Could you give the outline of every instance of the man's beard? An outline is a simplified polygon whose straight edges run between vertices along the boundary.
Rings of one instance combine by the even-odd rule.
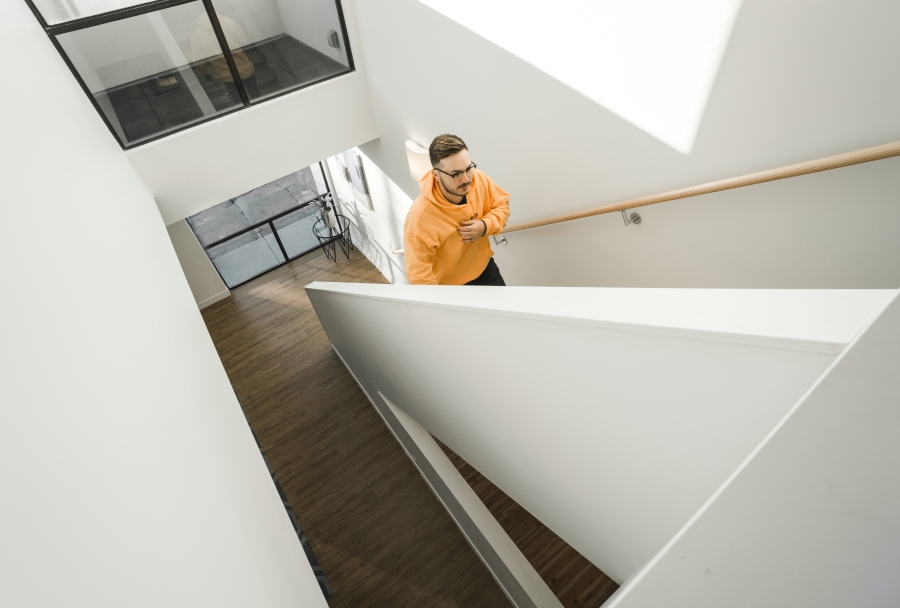
[[[455,190],[448,187],[445,185],[441,179],[440,182],[443,187],[448,193],[452,195],[461,197],[466,196],[466,193]],[[471,182],[470,182],[461,187],[469,188],[471,186]]]

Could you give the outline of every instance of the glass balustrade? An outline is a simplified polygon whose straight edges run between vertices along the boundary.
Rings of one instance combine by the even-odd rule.
[[[233,84],[216,78],[205,66],[226,61],[219,47],[197,43],[207,35],[204,28],[196,25],[199,19],[208,17],[202,3],[198,1],[62,34],[57,39],[123,144],[129,146],[243,106]]]
[[[199,0],[140,2],[129,0],[30,0],[45,23],[45,28],[123,147],[127,149],[258,102],[352,71],[352,58],[347,42],[339,0]]]
[[[46,22],[52,25],[95,16],[144,4],[147,0],[33,0],[34,4]]]
[[[347,71],[349,64],[346,49],[337,35],[329,36],[329,32],[341,32],[337,12],[319,12],[307,10],[310,3],[269,0],[256,0],[249,11],[245,5],[229,0],[211,0],[249,98],[251,102],[332,77]],[[219,64],[217,68],[223,78],[227,78],[225,64]],[[337,47],[329,45],[337,42]]]

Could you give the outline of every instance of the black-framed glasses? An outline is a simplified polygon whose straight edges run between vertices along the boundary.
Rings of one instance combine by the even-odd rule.
[[[478,166],[473,162],[466,170],[462,171],[458,171],[450,173],[443,171],[434,167],[435,170],[446,175],[456,181],[458,181],[464,174],[468,177],[472,176],[473,172]]]

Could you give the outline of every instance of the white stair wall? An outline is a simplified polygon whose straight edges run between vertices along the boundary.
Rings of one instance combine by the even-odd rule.
[[[789,608],[893,608],[900,604],[900,443],[900,301],[896,301],[851,345],[747,461],[662,552],[609,602],[609,608],[663,607],[670,608],[756,607]]]
[[[306,288],[333,345],[370,396],[378,392],[445,443],[610,576],[621,583],[654,557],[768,434],[870,320],[876,317],[895,294],[890,290],[718,290],[559,288],[468,288],[314,283]]]

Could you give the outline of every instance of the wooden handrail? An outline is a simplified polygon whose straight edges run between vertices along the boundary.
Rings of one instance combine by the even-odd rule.
[[[667,192],[585,210],[514,225],[503,230],[504,234],[508,233],[592,216],[621,211],[654,204],[716,192],[834,169],[877,160],[900,156],[900,142],[891,143],[796,164],[696,186]]]

